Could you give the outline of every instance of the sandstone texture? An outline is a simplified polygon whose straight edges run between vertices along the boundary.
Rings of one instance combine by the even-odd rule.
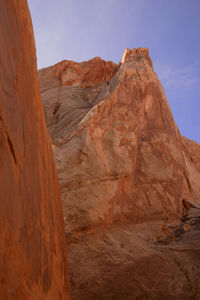
[[[182,137],[175,123],[164,92],[155,72],[147,49],[140,48],[132,50],[126,49],[119,66],[97,58],[80,64],[69,61],[64,61],[56,65],[39,71],[40,85],[47,123],[52,140],[62,195],[65,226],[68,243],[72,296],[72,300],[129,299],[197,299],[200,291],[199,221],[200,189],[200,145]]]
[[[0,0],[0,108],[0,300],[53,300],[70,299],[63,218],[62,214],[60,194],[50,141],[46,126],[40,95],[36,63],[35,47],[31,21],[26,0],[15,1],[5,0]]]

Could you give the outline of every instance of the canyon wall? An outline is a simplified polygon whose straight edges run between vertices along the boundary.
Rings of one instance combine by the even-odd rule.
[[[71,232],[79,230],[82,226],[87,227],[103,224],[109,224],[119,220],[130,221],[134,223],[156,220],[172,220],[181,217],[184,199],[199,203],[200,183],[200,175],[197,167],[185,145],[186,145],[174,121],[162,87],[153,69],[147,49],[138,49],[131,51],[126,51],[116,73],[116,65],[112,65],[110,80],[102,78],[95,86],[85,87],[81,85],[83,74],[79,74],[79,80],[76,84],[66,83],[56,86],[59,68],[65,69],[64,74],[58,75],[62,77],[76,67],[77,63],[69,62],[63,62],[51,68],[44,69],[39,72],[42,95],[48,127],[53,143],[61,185],[64,202],[73,204],[70,209],[66,210],[67,230]],[[92,73],[91,81],[104,71],[94,67],[89,60],[85,68],[88,74]],[[102,65],[107,63],[102,61]],[[70,172],[65,171],[69,168]],[[85,221],[83,225],[83,217]]]
[[[48,129],[50,133],[61,187],[66,234],[68,238],[69,259],[71,279],[72,299],[100,299],[125,299],[188,299],[199,293],[199,258],[197,252],[200,246],[198,239],[199,231],[198,219],[200,199],[199,145],[182,137],[175,123],[163,89],[153,68],[148,49],[139,48],[134,50],[126,49],[119,65],[104,61],[98,57],[80,64],[66,60],[51,67],[39,71],[40,85]]]
[[[61,207],[60,193],[49,136],[46,127],[39,89],[36,61],[35,47],[31,20],[26,0],[14,1],[0,0],[0,114],[0,299],[4,300],[53,299],[70,299],[63,218]]]

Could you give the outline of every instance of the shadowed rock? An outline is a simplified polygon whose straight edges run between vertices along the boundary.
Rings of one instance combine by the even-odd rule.
[[[0,122],[0,299],[5,300],[50,299],[70,299],[69,292],[68,276],[64,230],[59,187],[49,138],[44,118],[43,108],[41,103],[36,64],[35,47],[31,21],[26,0],[14,1],[0,0]]]

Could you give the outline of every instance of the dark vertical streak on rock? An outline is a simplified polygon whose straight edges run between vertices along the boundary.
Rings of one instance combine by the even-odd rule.
[[[17,162],[15,153],[13,145],[9,136],[7,134],[7,140],[10,150],[10,151],[12,155],[16,165],[17,165]]]

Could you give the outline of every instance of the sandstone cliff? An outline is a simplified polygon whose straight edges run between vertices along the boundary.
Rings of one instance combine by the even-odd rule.
[[[40,84],[48,128],[53,142],[53,146],[62,193],[66,233],[69,238],[69,252],[71,273],[72,299],[188,299],[195,296],[199,291],[199,258],[197,252],[199,248],[198,208],[200,203],[200,192],[199,145],[182,137],[174,121],[162,87],[153,69],[152,63],[147,49],[138,48],[133,50],[127,48],[119,65],[104,61],[98,58],[80,64],[69,61],[64,61],[54,66],[39,71]],[[180,220],[183,214],[187,214],[182,224]],[[193,217],[187,209],[195,210]],[[191,226],[190,221],[197,225]]]
[[[0,108],[0,299],[4,300],[53,299],[70,299],[69,292],[63,218],[62,216],[60,194],[52,152],[44,117],[43,108],[41,103],[36,63],[35,48],[31,21],[26,0],[14,1],[0,0]]]

